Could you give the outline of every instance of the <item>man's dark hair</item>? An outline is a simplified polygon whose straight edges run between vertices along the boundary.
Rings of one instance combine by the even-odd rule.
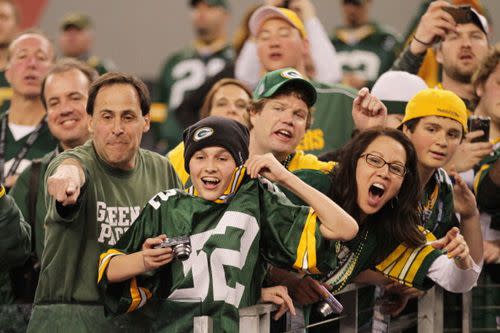
[[[149,113],[151,101],[149,91],[147,87],[144,82],[135,76],[119,72],[110,72],[103,75],[96,80],[91,86],[89,91],[89,95],[86,110],[89,115],[93,115],[94,109],[95,100],[99,91],[102,87],[114,85],[119,84],[131,85],[135,89],[137,93],[139,98],[142,115],[144,116]]]
[[[88,80],[89,87],[96,80],[99,75],[98,75],[97,71],[87,64],[73,58],[65,58],[56,62],[56,63],[49,71],[44,78],[42,82],[41,89],[41,100],[43,105],[46,110],[47,108],[47,103],[46,99],[44,95],[46,82],[48,78],[52,75],[58,74],[66,72],[73,70],[77,70],[81,72],[85,75]]]

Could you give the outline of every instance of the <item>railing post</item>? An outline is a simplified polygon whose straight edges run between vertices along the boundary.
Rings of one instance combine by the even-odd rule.
[[[271,312],[275,310],[277,306],[273,304],[257,304],[257,305],[239,309],[239,322],[240,332],[256,333],[265,332],[270,332]]]
[[[358,287],[354,284],[352,284],[343,289],[340,294],[336,294],[339,300],[342,304],[344,308],[341,315],[343,316],[339,321],[340,329],[339,331],[343,333],[356,333],[358,330],[357,324],[358,322]]]
[[[430,332],[439,333],[443,332],[443,289],[437,286],[435,286],[427,291],[425,295],[419,300],[418,305],[418,333],[426,333]]]
[[[211,317],[207,316],[200,316],[198,317],[194,317],[193,320],[193,332],[196,333],[213,333],[213,322]]]
[[[471,321],[472,315],[472,291],[468,291],[468,292],[462,294],[462,332],[465,333],[469,333],[471,332],[472,320]]]

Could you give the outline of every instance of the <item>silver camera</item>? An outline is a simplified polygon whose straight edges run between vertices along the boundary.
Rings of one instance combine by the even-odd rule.
[[[341,313],[343,309],[343,307],[341,303],[323,286],[321,286],[325,292],[325,296],[323,301],[319,303],[318,308],[317,308],[319,313],[324,317],[325,317],[333,313]]]
[[[176,259],[183,261],[188,259],[190,255],[191,251],[191,245],[189,236],[180,236],[176,237],[168,238],[154,248],[162,248],[171,247],[173,251],[174,257]]]

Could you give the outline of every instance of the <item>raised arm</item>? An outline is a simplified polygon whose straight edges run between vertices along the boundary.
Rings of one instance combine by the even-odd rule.
[[[339,206],[326,196],[307,184],[290,172],[280,163],[276,159],[271,153],[261,155],[254,155],[246,162],[247,172],[252,178],[257,178],[259,174],[265,177],[271,181],[280,184],[295,194],[314,210],[321,221],[320,230],[323,236],[329,239],[346,241],[352,239],[357,234],[358,226],[355,220]]]

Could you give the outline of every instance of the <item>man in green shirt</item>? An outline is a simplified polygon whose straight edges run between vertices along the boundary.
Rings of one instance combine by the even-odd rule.
[[[105,318],[96,283],[98,254],[116,243],[119,238],[134,222],[142,207],[153,195],[161,190],[181,186],[169,162],[162,156],[139,148],[142,134],[149,129],[150,121],[149,109],[150,105],[149,93],[144,83],[135,77],[118,73],[109,73],[100,77],[90,88],[86,112],[90,115],[89,127],[92,134],[92,140],[77,148],[63,152],[49,164],[46,174],[46,195],[47,215],[45,221],[45,246],[42,256],[42,266],[31,320],[28,328],[29,332],[47,332],[62,331],[70,327],[75,331],[114,332],[120,330],[145,331],[140,312],[133,318],[127,315],[113,319]]]
[[[343,74],[342,83],[360,90],[364,86],[371,87],[379,76],[390,68],[396,58],[398,50],[402,42],[401,37],[386,27],[370,20],[370,13],[373,2],[372,0],[342,0],[341,10],[342,9],[344,25],[336,28],[334,34],[331,39],[342,67]]]

